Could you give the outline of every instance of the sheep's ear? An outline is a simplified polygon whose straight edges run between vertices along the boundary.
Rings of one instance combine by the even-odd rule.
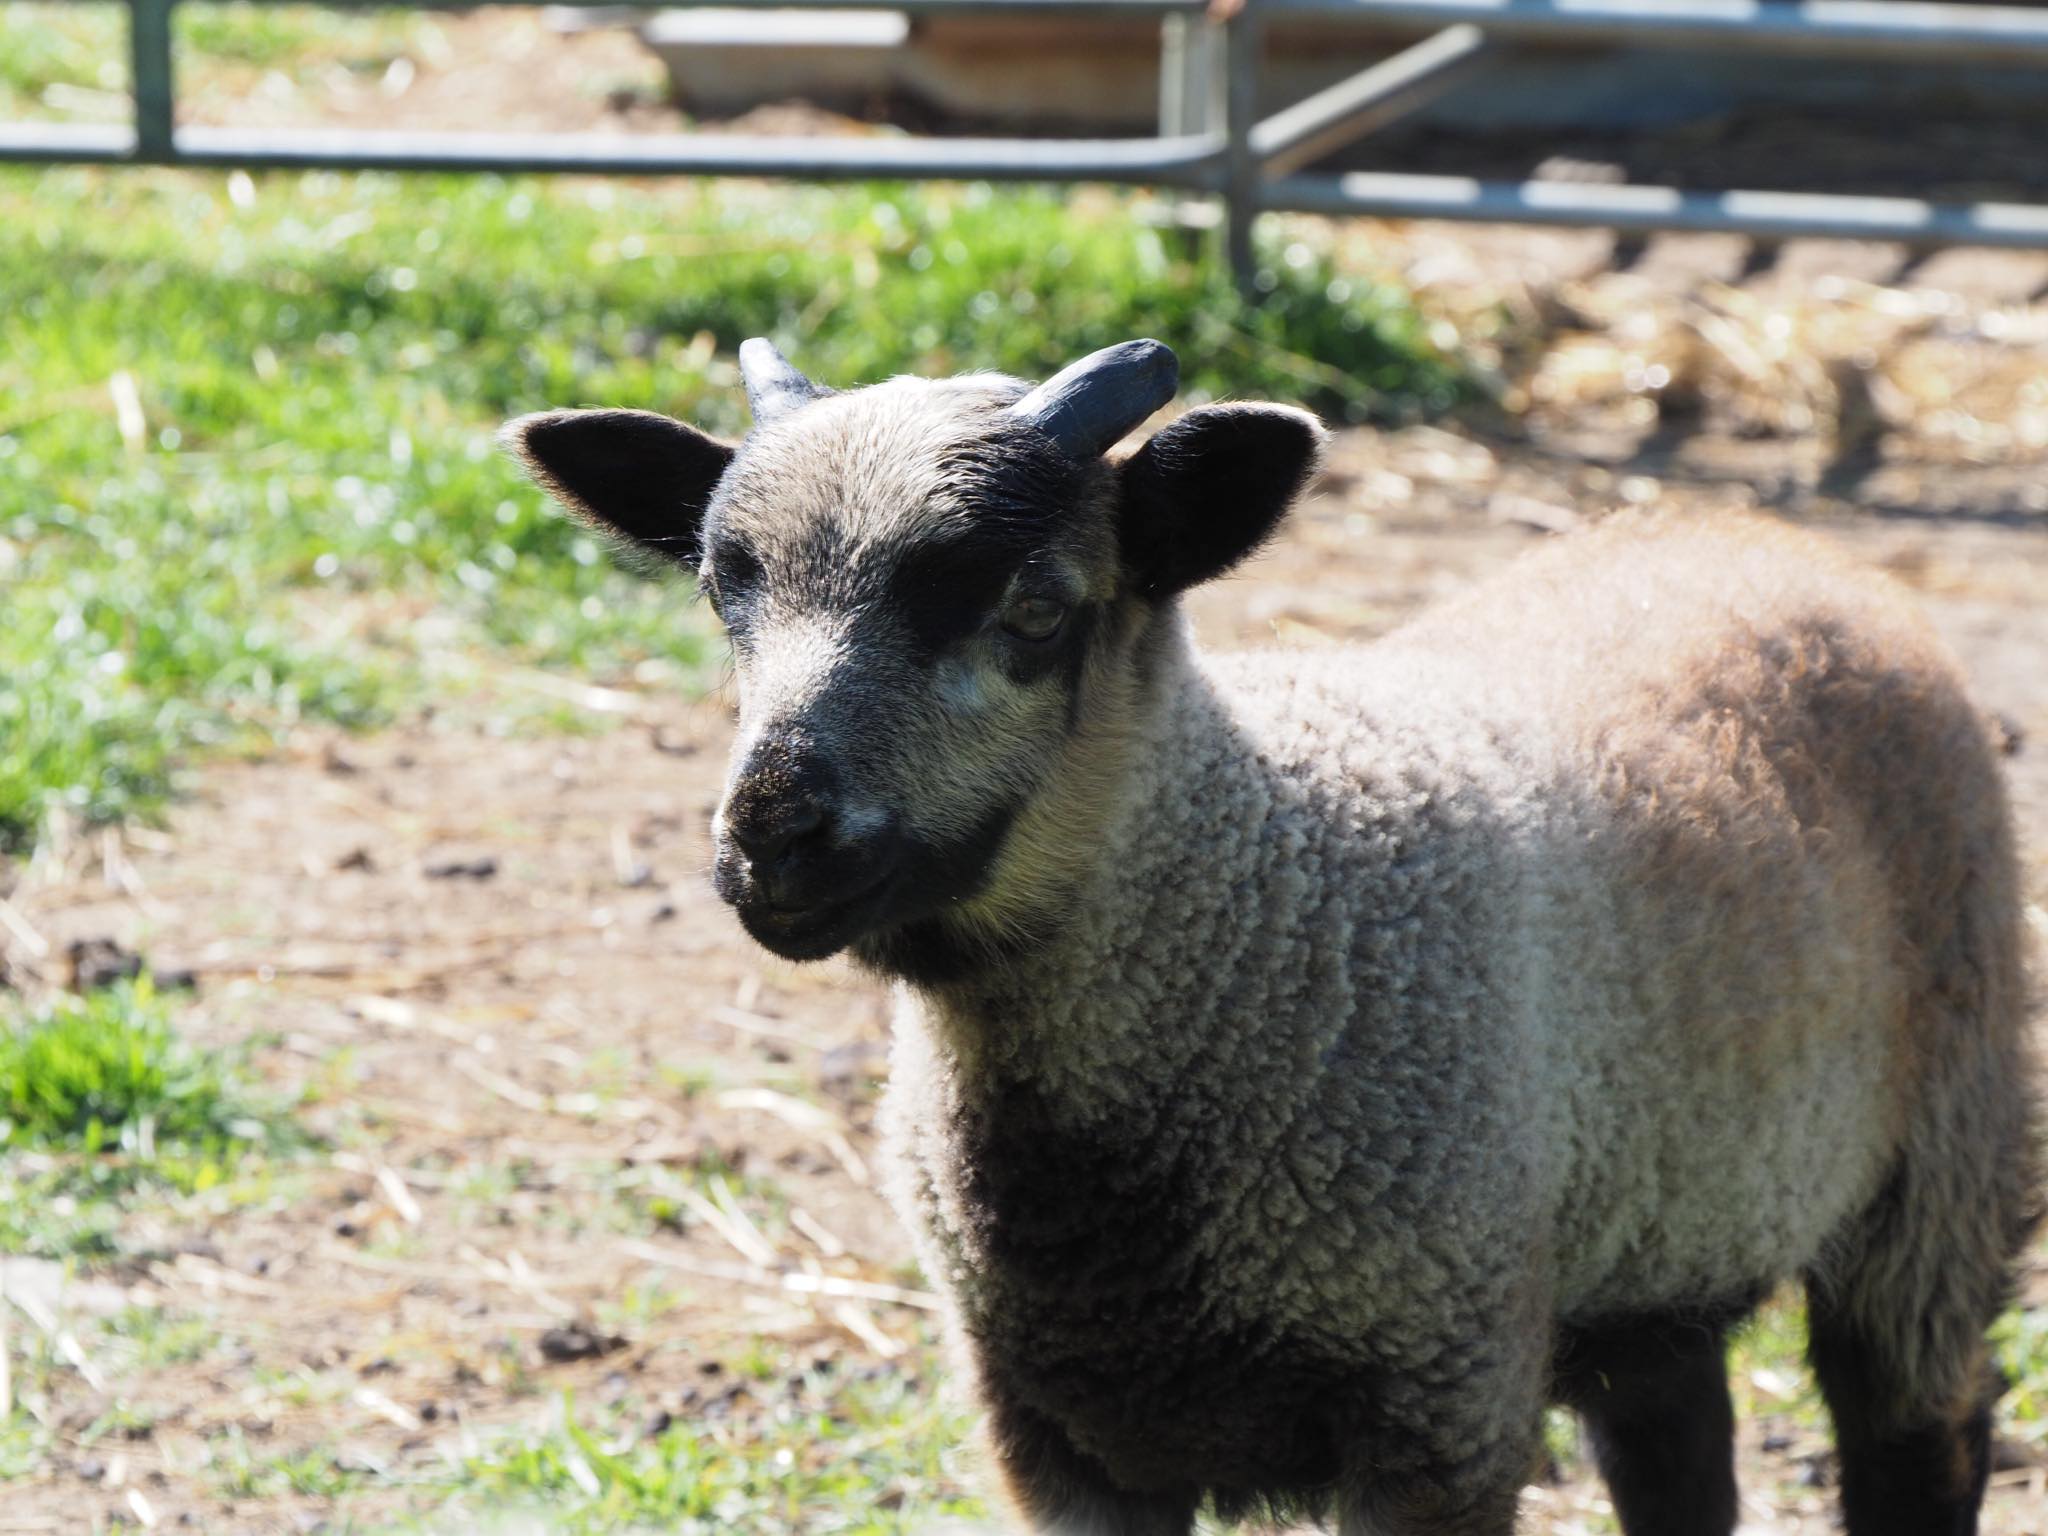
[[[1119,535],[1124,563],[1142,594],[1161,599],[1223,574],[1264,544],[1318,468],[1326,433],[1312,415],[1286,406],[1232,403],[1193,409],[1160,431],[1120,466],[1121,488]]]
[[[714,489],[733,458],[733,448],[665,415],[633,410],[562,410],[523,416],[504,426],[499,439],[532,479],[584,521],[679,562],[695,564],[703,515]]]

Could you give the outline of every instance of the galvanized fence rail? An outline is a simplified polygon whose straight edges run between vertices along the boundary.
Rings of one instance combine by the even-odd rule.
[[[128,0],[134,116],[131,125],[0,124],[0,160],[158,165],[785,177],[811,180],[884,179],[1079,181],[1156,186],[1212,196],[1221,201],[1230,261],[1244,283],[1253,280],[1252,226],[1259,212],[1282,211],[1612,227],[1622,232],[1727,231],[1768,239],[1819,236],[2048,248],[2048,206],[1756,191],[1689,192],[1644,185],[1597,186],[1387,173],[1311,173],[1304,166],[1434,100],[1519,41],[1543,40],[1876,60],[1944,60],[2048,69],[2048,10],[1896,0],[1247,0],[1218,20],[1202,0],[794,0],[816,10],[877,5],[915,14],[1010,12],[1084,19],[1156,17],[1162,26],[1160,132],[1147,138],[1071,139],[917,137],[832,139],[694,134],[627,135],[295,130],[179,125],[176,111],[171,0]],[[1424,34],[1414,45],[1263,120],[1256,113],[1257,74],[1266,23],[1293,17],[1351,21]],[[470,0],[407,0],[406,9],[458,9]],[[787,6],[793,0],[714,0],[721,6]],[[341,9],[391,0],[314,0]]]

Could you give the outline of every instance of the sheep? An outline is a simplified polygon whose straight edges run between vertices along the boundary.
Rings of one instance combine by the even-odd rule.
[[[1984,1344],[2038,1203],[2014,840],[1994,752],[1943,648],[1899,596],[1810,536],[1758,517],[1621,516],[1529,556],[1501,579],[1365,648],[1200,655],[1178,600],[1256,551],[1316,473],[1324,434],[1306,412],[1264,403],[1198,406],[1120,458],[1109,450],[1176,392],[1176,360],[1156,341],[1106,348],[1037,386],[990,374],[828,390],[757,339],[740,352],[756,426],[737,447],[643,411],[550,412],[511,423],[506,439],[536,480],[587,522],[692,568],[731,637],[740,697],[737,740],[714,830],[716,889],[762,946],[800,962],[842,952],[900,985],[885,1111],[897,1203],[939,1288],[1007,1498],[1028,1528],[1068,1536],[1186,1536],[1197,1516],[1334,1519],[1343,1536],[1507,1536],[1552,1403],[1579,1413],[1628,1536],[1726,1536],[1738,1517],[1724,1339],[1774,1287],[1802,1280],[1850,1536],[1974,1532],[1998,1384]]]

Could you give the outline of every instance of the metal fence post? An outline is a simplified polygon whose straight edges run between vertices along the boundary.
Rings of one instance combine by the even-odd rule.
[[[131,65],[135,132],[135,157],[141,161],[167,163],[173,159],[173,77],[171,12],[174,0],[130,0]]]
[[[1224,83],[1221,26],[1200,15],[1171,14],[1161,21],[1161,67],[1158,130],[1161,138],[1207,138],[1220,143],[1220,127],[1224,118]],[[1167,193],[1171,227],[1184,243],[1187,258],[1196,261],[1214,258],[1207,250],[1217,208],[1211,197]],[[1221,183],[1211,181],[1212,193]]]
[[[1256,122],[1258,76],[1262,50],[1261,21],[1258,12],[1261,0],[1245,0],[1225,24],[1222,45],[1225,51],[1225,173],[1224,194],[1227,256],[1240,291],[1248,299],[1257,298],[1253,229],[1260,202],[1260,169],[1250,141]]]
[[[1188,93],[1189,75],[1189,25],[1186,17],[1170,15],[1161,19],[1161,57],[1159,91],[1158,129],[1161,138],[1188,131],[1189,113]]]

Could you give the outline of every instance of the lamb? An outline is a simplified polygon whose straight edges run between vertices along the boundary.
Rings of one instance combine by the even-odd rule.
[[[1315,474],[1323,433],[1305,412],[1251,403],[1193,408],[1121,459],[1108,450],[1175,393],[1176,361],[1155,341],[1106,348],[1037,387],[994,375],[823,389],[758,339],[740,353],[756,428],[735,447],[648,412],[552,412],[511,423],[507,440],[534,476],[580,517],[694,569],[732,639],[740,729],[715,829],[715,886],[755,940],[796,961],[842,952],[902,984],[886,1109],[900,1207],[941,1289],[1009,1499],[1031,1529],[1069,1536],[1187,1536],[1197,1515],[1332,1518],[1344,1536],[1508,1536],[1551,1402],[1581,1413],[1628,1536],[1727,1536],[1737,1517],[1724,1337],[1775,1285],[1803,1280],[1813,1363],[1834,1420],[1850,1536],[1974,1532],[1998,1387],[1983,1341],[2036,1216],[2035,1134],[2014,843],[1995,755],[1944,651],[1897,595],[1810,537],[1765,519],[1618,518],[1531,556],[1501,580],[1367,648],[1209,658],[1193,648],[1177,599],[1255,551]]]

